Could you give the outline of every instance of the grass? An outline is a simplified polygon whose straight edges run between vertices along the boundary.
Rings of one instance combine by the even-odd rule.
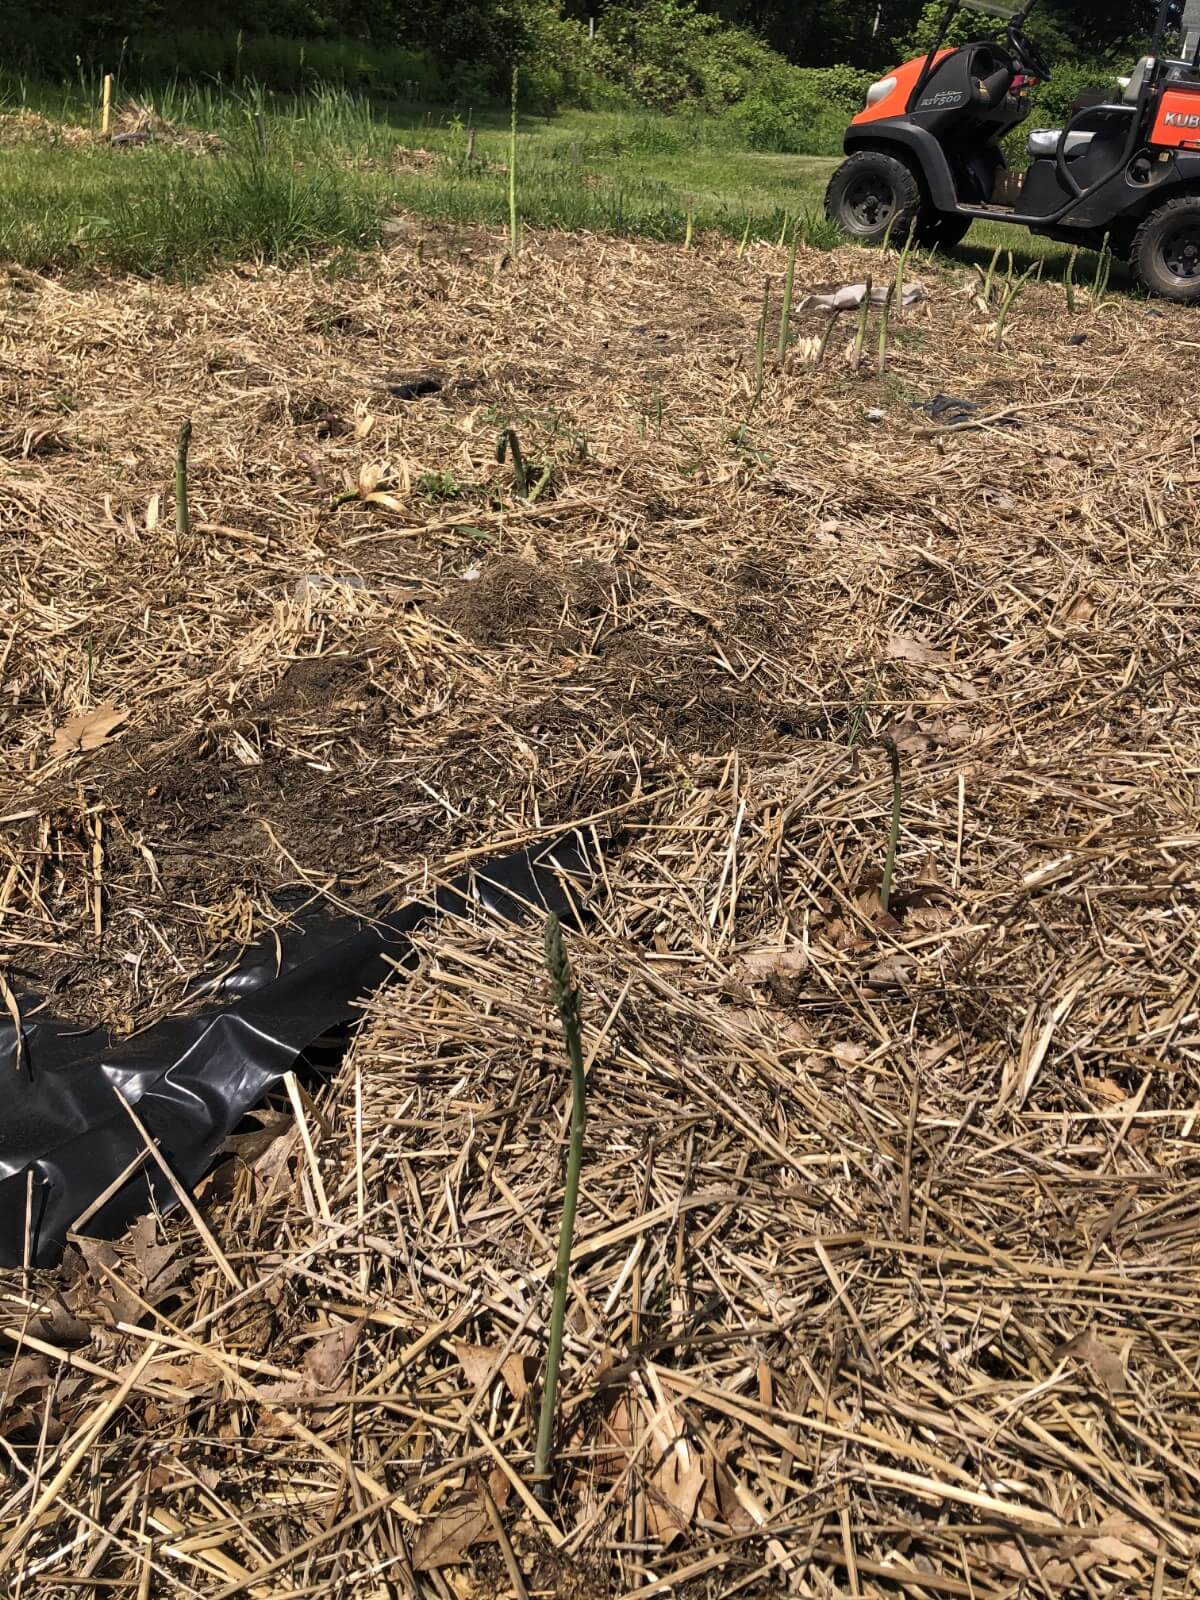
[[[507,108],[431,108],[324,86],[302,96],[277,94],[250,82],[237,89],[173,82],[155,96],[156,109],[172,124],[220,138],[222,154],[202,155],[164,143],[122,152],[94,142],[17,136],[15,118],[0,132],[0,255],[36,270],[81,267],[188,276],[220,261],[253,258],[285,262],[318,252],[354,249],[378,242],[386,215],[400,207],[442,221],[512,227],[511,128]],[[777,241],[790,225],[808,245],[830,249],[839,236],[822,211],[824,190],[837,158],[764,154],[745,149],[727,120],[628,112],[571,112],[551,117],[523,117],[516,137],[517,199],[522,225],[678,240],[717,232],[735,240]],[[9,112],[33,111],[55,123],[95,130],[99,101],[90,84],[47,87],[0,75],[0,107]],[[1061,275],[1068,258],[1064,247],[993,225],[975,228],[963,255],[968,260],[1003,240],[1019,268],[1045,257],[1051,276]],[[403,154],[414,149],[428,153],[415,163]]]

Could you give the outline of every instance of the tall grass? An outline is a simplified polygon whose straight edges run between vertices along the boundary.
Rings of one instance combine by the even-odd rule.
[[[332,167],[298,167],[285,157],[261,158],[254,154],[233,154],[217,159],[200,159],[168,149],[119,158],[104,150],[86,151],[69,158],[51,150],[12,152],[0,180],[0,255],[35,269],[88,265],[146,274],[189,274],[221,261],[251,258],[286,262],[333,247],[368,246],[380,237],[384,195]]]
[[[443,222],[511,227],[510,163],[511,107],[476,106],[469,117],[328,82],[304,94],[278,93],[252,75],[248,41],[237,83],[170,78],[148,95],[168,122],[218,135],[226,148],[220,156],[194,157],[162,144],[126,152],[82,144],[6,141],[0,126],[0,253],[36,269],[84,267],[187,274],[238,256],[287,260],[315,251],[368,245],[380,236],[383,219],[398,206]],[[790,218],[804,245],[831,249],[841,237],[819,208],[830,164],[807,157],[758,156],[737,145],[734,132],[722,119],[612,112],[572,113],[550,120],[523,112],[517,139],[521,225],[683,241],[691,224],[693,240],[723,234],[746,249],[752,240],[774,243]],[[54,121],[96,128],[100,83],[84,72],[76,83],[45,86],[0,69],[0,109],[31,108]],[[437,159],[420,167],[396,156],[398,147],[423,148]],[[126,62],[116,104],[133,90]],[[473,160],[463,159],[467,123],[473,134]]]

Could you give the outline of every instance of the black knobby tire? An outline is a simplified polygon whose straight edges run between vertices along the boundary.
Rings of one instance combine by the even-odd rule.
[[[860,151],[848,157],[833,174],[827,189],[825,201],[826,214],[852,239],[867,244],[881,243],[889,235],[898,246],[922,215],[922,197],[916,178],[903,162],[882,152]]]
[[[921,219],[917,225],[916,238],[919,245],[925,249],[947,251],[954,249],[963,239],[971,226],[971,218],[953,214],[936,212]]]
[[[1145,218],[1134,236],[1130,258],[1133,273],[1140,284],[1150,293],[1171,300],[1188,303],[1200,303],[1200,195],[1183,195],[1167,201]]]

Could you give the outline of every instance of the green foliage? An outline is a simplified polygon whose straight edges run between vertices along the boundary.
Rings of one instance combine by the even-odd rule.
[[[644,0],[643,5],[618,4],[605,11],[597,28],[594,55],[598,70],[627,91],[638,104],[663,111],[690,104],[715,112],[745,97],[766,73],[782,64],[779,57],[758,39],[744,30],[722,26],[716,17],[698,10],[689,0]]]
[[[1115,79],[1118,74],[1129,74],[1131,63],[1117,64],[1097,59],[1084,62],[1068,62],[1055,66],[1053,80],[1039,86],[1033,94],[1033,110],[1027,126],[1061,126],[1070,116],[1080,93],[1092,89],[1104,89],[1115,95],[1119,92]]]
[[[826,215],[822,206],[812,205],[802,211],[797,219],[797,233],[802,242],[811,248],[826,251],[834,249],[845,242],[838,224]]]
[[[276,92],[298,91],[324,85],[432,103],[452,103],[457,97],[454,71],[439,65],[430,52],[399,47],[384,48],[347,40],[299,39],[276,35],[247,36],[205,29],[184,29],[167,36],[143,36],[130,46],[120,64],[125,81],[154,84],[177,80],[189,82],[215,81],[237,86],[251,82]]]
[[[5,67],[66,78],[113,69],[129,83],[211,79],[236,85],[251,78],[275,90],[299,90],[318,82],[404,97],[475,104],[504,91],[514,65],[521,66],[524,98],[531,109],[545,109],[570,98],[582,104],[603,98],[604,89],[589,58],[584,26],[563,16],[557,0],[316,0],[227,0],[216,9],[199,8],[205,24],[196,28],[197,7],[175,0],[108,0],[98,8],[77,0],[48,0],[34,9],[21,0],[0,0],[0,35],[5,41]]]
[[[434,502],[448,501],[458,498],[462,492],[459,482],[452,473],[428,471],[421,474],[417,481],[417,489],[425,499]]]
[[[726,116],[742,141],[753,150],[792,154],[827,154],[839,151],[847,120],[861,107],[870,78],[846,68],[805,69],[782,66],[769,75],[762,85],[731,108]]]
[[[223,260],[259,259],[286,262],[337,246],[362,246],[379,238],[381,219],[380,199],[333,166],[299,168],[284,154],[266,161],[236,154],[210,162],[169,150],[147,152],[132,161],[113,157],[102,148],[65,155],[49,146],[12,152],[5,167],[0,222],[0,255],[36,269],[82,263],[144,274],[190,274]]]
[[[906,59],[925,53],[932,48],[938,36],[945,8],[945,0],[927,0],[911,33],[896,40],[898,56]],[[961,11],[953,18],[943,43],[952,47],[993,35],[997,32],[999,24],[972,11]]]

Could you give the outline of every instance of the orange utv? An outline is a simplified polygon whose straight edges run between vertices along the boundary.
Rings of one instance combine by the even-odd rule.
[[[1176,301],[1200,301],[1200,0],[1161,0],[1149,52],[1106,93],[1084,97],[1063,128],[1033,130],[1025,143],[1029,163],[1024,173],[1010,169],[1001,143],[1030,113],[1030,91],[1053,76],[1024,30],[1034,0],[1015,10],[996,4],[949,0],[931,49],[875,82],[844,136],[845,158],[827,186],[826,211],[848,235],[869,244],[914,233],[923,245],[952,248],[975,220],[1021,225],[1036,234],[1096,249],[1106,240],[1147,291]],[[945,43],[956,15],[965,9],[1004,21],[1003,35],[949,48]]]

